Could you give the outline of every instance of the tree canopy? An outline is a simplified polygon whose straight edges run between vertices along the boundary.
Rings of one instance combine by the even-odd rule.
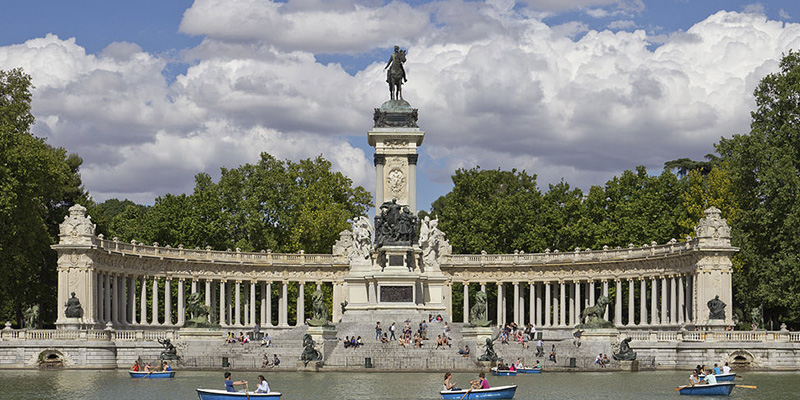
[[[67,154],[64,149],[50,146],[43,139],[33,136],[29,130],[35,120],[31,112],[31,78],[20,69],[0,72],[0,161],[0,261],[0,318],[21,322],[23,309],[34,304],[40,305],[42,320],[53,321],[58,307],[55,294],[56,280],[56,254],[48,247],[58,240],[58,225],[67,213],[67,209],[76,202],[88,202],[87,194],[82,190],[79,169],[82,162],[80,156]]]

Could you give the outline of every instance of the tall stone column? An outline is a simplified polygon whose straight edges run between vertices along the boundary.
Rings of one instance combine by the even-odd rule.
[[[503,288],[503,282],[497,282],[497,319],[498,327],[501,327],[505,322],[503,306],[504,291]]]
[[[234,324],[236,326],[241,326],[241,281],[235,281],[235,297],[234,301],[235,301]]]
[[[520,304],[519,299],[520,295],[519,288],[519,282],[512,282],[513,287],[514,301],[513,305],[514,311],[514,322],[521,326],[522,322],[520,319]]]
[[[640,286],[640,316],[639,325],[647,325],[648,323],[647,308],[646,303],[647,305],[647,297],[646,282],[644,278],[639,278]]]
[[[227,324],[226,307],[226,295],[227,291],[226,286],[226,281],[222,279],[219,283],[219,324],[223,326]]]
[[[595,281],[594,280],[590,280],[589,282],[588,289],[589,292],[587,298],[589,308],[590,307],[595,305],[596,295],[595,285]]]
[[[186,313],[185,306],[185,279],[181,277],[178,281],[177,308],[177,325],[180,327],[184,326],[185,322]],[[192,285],[194,288],[196,294],[197,284],[196,280],[192,280]]]
[[[107,272],[103,274],[104,286],[103,296],[104,300],[104,316],[103,318],[104,322],[112,322],[112,317],[111,313],[112,309],[111,302],[111,297],[110,276]]]
[[[244,326],[250,326],[250,308],[249,295],[250,291],[249,290],[249,286],[245,284],[243,287],[243,304],[244,302],[242,322]]]
[[[147,305],[146,299],[147,295],[147,276],[143,276],[139,279],[141,280],[140,311],[140,319],[139,323],[143,325],[148,324],[147,311],[146,305]]]
[[[259,325],[262,327],[268,327],[270,323],[267,323],[266,302],[266,282],[260,282],[260,289],[259,287],[260,293],[259,298],[260,302],[260,306]],[[333,307],[336,308],[335,301]]]
[[[345,300],[344,297],[345,289],[343,281],[332,281],[333,289],[332,319],[332,322],[337,323],[341,320],[343,312],[342,311],[342,304]]]
[[[204,282],[205,289],[204,290],[204,304],[209,307],[212,307],[212,291],[213,293],[212,286],[212,281],[208,279],[207,278]]]
[[[284,280],[281,284],[281,293],[279,315],[279,326],[288,326],[288,282]]]
[[[650,290],[651,298],[651,311],[650,309],[651,318],[650,325],[656,325],[660,324],[659,320],[658,309],[658,281],[655,277],[651,279],[651,292]]]
[[[670,324],[675,325],[678,323],[678,317],[677,296],[676,279],[674,275],[670,277],[670,313],[669,318]]]
[[[272,318],[272,282],[266,282],[266,317],[267,327],[273,327]]]
[[[128,323],[133,325],[137,324],[136,311],[136,279],[135,275],[131,275],[133,276],[128,277],[129,281],[128,286]]]
[[[112,323],[116,326],[120,326],[120,316],[119,318],[120,310],[120,299],[119,292],[120,294],[119,276],[114,274],[113,280],[113,284],[112,301],[113,305],[112,312]]]
[[[570,283],[572,284],[568,284],[569,290],[568,289],[569,307],[569,325],[573,326],[577,324],[576,319],[576,307],[575,300],[576,302],[575,291],[575,287],[574,283]]]
[[[480,290],[485,293],[486,293],[486,284],[482,282],[481,284],[480,282]]]
[[[469,322],[469,282],[464,282],[463,285],[463,321],[461,322],[465,323]]]
[[[544,326],[549,327],[551,326],[551,291],[550,282],[545,282],[545,302],[544,307],[545,311],[544,316]]]
[[[677,324],[682,325],[685,320],[685,291],[684,284],[683,275],[678,275],[678,292],[677,296],[678,300],[678,319]]]
[[[536,313],[535,309],[536,295],[535,285],[533,282],[529,282],[528,287],[529,285],[529,315],[528,322],[533,325],[536,324],[535,319]]]
[[[615,279],[615,303],[614,320],[614,324],[618,327],[622,326],[622,301],[623,297],[622,292],[622,284],[619,279]]]
[[[193,278],[191,282],[191,292],[189,293],[193,294],[197,293],[198,287],[198,280],[195,278]]]
[[[305,282],[299,282],[298,285],[297,308],[297,314],[296,318],[297,322],[296,325],[299,326],[303,325],[305,322],[305,316],[304,312],[305,308],[304,297],[304,292]]]
[[[580,281],[575,281],[573,287],[574,285],[575,301],[575,324],[580,324],[584,322],[581,319],[582,308],[581,307],[582,304],[581,299],[581,285]]]
[[[159,325],[159,316],[158,318],[159,310],[159,304],[158,300],[159,296],[158,289],[158,278],[153,276],[153,282],[151,290],[152,294],[152,318],[151,325]]]
[[[557,283],[552,283],[552,289],[554,292],[552,298],[552,322],[551,326],[557,326],[558,324],[559,306],[560,308],[559,297],[557,292],[558,288]]]
[[[172,282],[170,276],[165,279],[164,295],[165,299],[164,310],[164,320],[163,325],[172,325],[172,317],[171,313],[172,309],[171,298],[171,290]]]
[[[661,324],[664,325],[668,324],[669,322],[667,315],[668,299],[668,292],[667,279],[664,275],[661,278]]]
[[[635,314],[634,310],[635,298],[635,289],[634,280],[628,277],[628,320],[626,326],[631,326],[635,325]]]
[[[566,303],[565,300],[565,284],[562,280],[559,283],[559,322],[559,326],[565,326]]]
[[[536,291],[536,321],[535,325],[541,327],[543,322],[543,309],[542,304],[543,288],[540,282],[535,285],[539,287]]]
[[[608,284],[608,280],[603,280],[602,283],[602,296],[604,296],[608,299],[609,295]],[[604,312],[604,316],[603,318],[608,321],[609,319],[609,307],[606,307]]]

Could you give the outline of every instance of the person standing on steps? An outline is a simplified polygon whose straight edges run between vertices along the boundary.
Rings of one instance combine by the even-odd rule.
[[[392,341],[392,340],[396,340],[395,332],[396,330],[396,324],[397,323],[393,322],[389,329],[390,331],[390,336],[389,340]]]
[[[379,321],[378,321],[375,328],[376,334],[376,340],[380,340],[382,331],[381,325]]]

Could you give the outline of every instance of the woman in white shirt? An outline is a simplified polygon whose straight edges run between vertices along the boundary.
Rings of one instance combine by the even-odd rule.
[[[263,375],[259,375],[258,378],[259,382],[258,387],[256,391],[256,393],[269,393],[270,389],[268,383]]]

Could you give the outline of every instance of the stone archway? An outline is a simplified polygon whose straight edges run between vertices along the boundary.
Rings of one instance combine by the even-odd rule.
[[[754,355],[750,352],[745,350],[740,349],[732,352],[722,361],[727,362],[732,369],[735,370],[749,369],[757,367],[761,364]]]
[[[43,351],[39,354],[37,362],[40,369],[63,369],[65,362],[66,358],[62,352],[58,350],[52,349],[48,349]]]

